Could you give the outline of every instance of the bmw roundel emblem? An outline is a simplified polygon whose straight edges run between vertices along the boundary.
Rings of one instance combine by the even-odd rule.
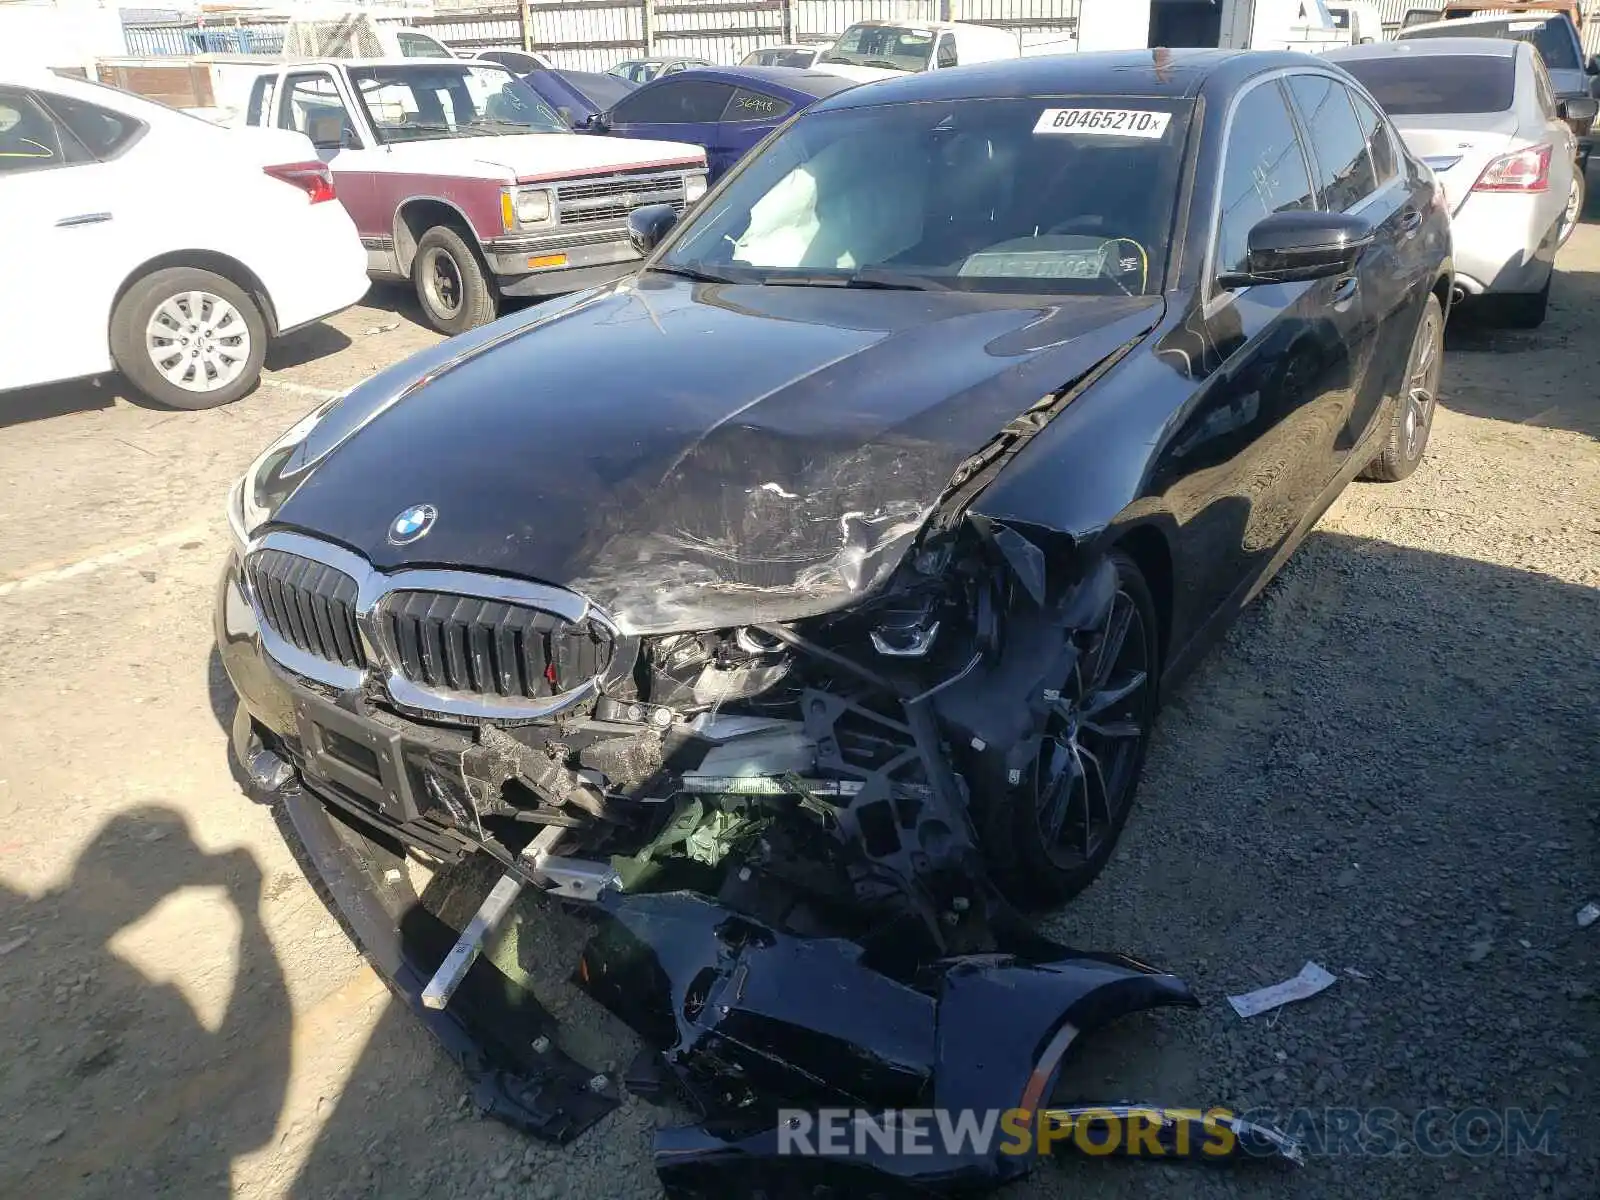
[[[388,541],[395,546],[405,545],[416,541],[425,536],[431,529],[437,518],[437,511],[432,505],[422,504],[412,506],[404,510],[395,517],[388,530]]]

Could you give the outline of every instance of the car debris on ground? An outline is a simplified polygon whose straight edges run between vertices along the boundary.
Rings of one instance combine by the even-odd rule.
[[[1307,999],[1321,992],[1336,982],[1336,977],[1317,963],[1308,961],[1299,973],[1289,980],[1247,993],[1228,997],[1229,1003],[1240,1017],[1249,1018],[1293,1002]]]

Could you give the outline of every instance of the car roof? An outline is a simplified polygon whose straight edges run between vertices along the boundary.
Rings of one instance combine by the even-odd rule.
[[[823,98],[858,85],[856,80],[806,68],[767,66],[745,66],[727,67],[718,66],[693,68],[651,81],[650,86],[668,80],[704,80],[728,83],[736,86],[758,85],[812,98]]]
[[[1265,70],[1284,67],[1317,68],[1322,57],[1289,52],[1198,49],[1093,52],[1014,59],[968,65],[957,69],[919,72],[867,84],[824,102],[827,108],[864,106],[882,103],[1072,95],[1123,95],[1157,98],[1194,98],[1212,80],[1227,89]]]
[[[1353,61],[1402,55],[1413,57],[1448,56],[1515,57],[1526,43],[1515,40],[1464,36],[1462,37],[1409,39],[1338,48],[1327,52],[1322,56],[1334,61]]]
[[[1417,30],[1434,30],[1446,27],[1469,27],[1482,25],[1529,21],[1540,22],[1563,18],[1564,12],[1560,10],[1546,9],[1508,9],[1495,12],[1490,12],[1415,25],[1398,31],[1397,39],[1406,39]]]
[[[301,58],[290,58],[263,64],[263,71],[274,71],[283,66],[377,67],[424,66],[441,66],[448,65],[460,67],[472,66],[487,67],[504,66],[491,60],[431,57],[374,56],[370,57],[324,57]]]

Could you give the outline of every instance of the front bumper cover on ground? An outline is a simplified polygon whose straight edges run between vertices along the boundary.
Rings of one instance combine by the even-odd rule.
[[[929,964],[908,981],[877,972],[853,942],[782,934],[699,894],[607,894],[595,909],[599,925],[580,958],[575,981],[644,1037],[675,1089],[703,1112],[702,1126],[661,1130],[654,1149],[657,1172],[670,1200],[749,1194],[812,1197],[819,1186],[887,1197],[921,1197],[987,1190],[1027,1173],[1037,1159],[988,1147],[967,1152],[905,1153],[868,1146],[864,1153],[798,1157],[785,1149],[776,1123],[781,1110],[1035,1111],[1048,1105],[1062,1061],[1079,1036],[1135,1011],[1198,1004],[1184,983],[1124,956],[1067,950],[1042,958],[1037,938],[1021,953],[969,955]],[[532,994],[479,957],[444,1011],[425,1006],[422,993],[457,934],[423,907],[410,884],[400,849],[332,814],[293,779],[275,792],[322,883],[375,969],[463,1068],[482,1112],[542,1139],[565,1144],[595,1124],[620,1102],[615,1083],[570,1058],[559,1048],[557,1022]],[[1236,1156],[1299,1160],[1299,1147],[1275,1131],[1237,1122]],[[1093,1112],[1137,1112],[1171,1122],[1163,1110],[1098,1105]]]
[[[334,817],[317,800],[292,783],[277,793],[311,863],[368,959],[397,996],[455,1058],[472,1084],[475,1101],[484,1112],[530,1134],[561,1144],[572,1140],[616,1107],[619,1097],[613,1083],[569,1058],[557,1045],[557,1021],[535,998],[482,957],[472,966],[447,1009],[437,1011],[422,1004],[422,992],[457,939],[457,934],[418,903],[400,855]]]

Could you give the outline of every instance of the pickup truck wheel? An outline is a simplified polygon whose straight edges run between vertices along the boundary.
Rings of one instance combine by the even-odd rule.
[[[447,226],[434,226],[421,237],[413,265],[413,280],[422,309],[429,323],[444,334],[455,335],[488,323],[498,316],[498,296],[477,253],[456,230]]]
[[[160,404],[177,409],[198,410],[229,404],[253,390],[259,378],[267,343],[266,322],[256,303],[241,288],[222,276],[195,268],[182,267],[158,270],[134,283],[116,305],[111,319],[109,337],[113,360],[126,379],[141,393]]]

